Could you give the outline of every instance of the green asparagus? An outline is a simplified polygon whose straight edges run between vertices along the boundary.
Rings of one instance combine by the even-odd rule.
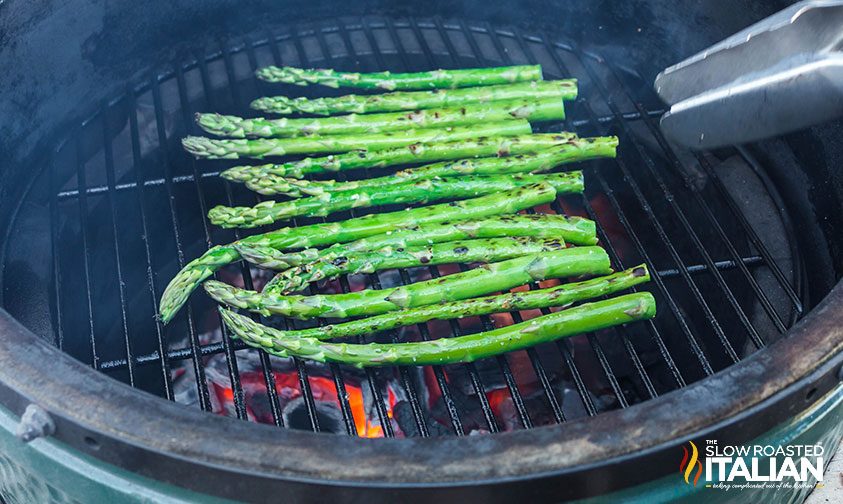
[[[540,100],[528,99],[480,104],[470,104],[461,107],[362,115],[354,114],[327,118],[277,119],[255,118],[247,119],[235,116],[216,114],[196,114],[196,120],[200,127],[210,134],[232,138],[275,138],[320,135],[377,134],[390,131],[450,127],[520,119],[525,119],[534,122],[561,120],[565,118],[563,101],[554,97]]]
[[[278,315],[300,319],[309,319],[317,317],[341,318],[376,315],[397,310],[453,301],[475,297],[546,279],[586,275],[603,275],[611,273],[608,256],[601,247],[578,247],[529,255],[490,264],[466,271],[404,286],[386,289],[371,289],[349,293],[305,296],[299,295],[286,296],[240,289],[215,280],[208,280],[203,285],[206,291],[212,298],[220,303],[266,315]]]
[[[241,258],[234,245],[239,244],[259,245],[280,249],[298,249],[323,246],[352,241],[374,235],[385,233],[399,228],[447,221],[475,219],[504,214],[510,214],[552,201],[556,198],[556,190],[549,184],[543,183],[478,198],[350,219],[342,222],[318,224],[293,228],[284,228],[268,233],[250,236],[232,244],[212,247],[203,255],[187,264],[170,282],[163,293],[159,306],[159,317],[165,324],[172,319],[198,285],[220,268]]]
[[[204,137],[188,136],[182,140],[183,147],[197,158],[220,159],[238,159],[242,157],[261,159],[268,157],[301,154],[332,153],[355,151],[364,148],[367,152],[407,146],[422,143],[455,141],[486,136],[504,137],[530,134],[532,130],[528,121],[519,119],[507,121],[481,124],[469,127],[409,130],[357,136],[320,136],[274,139],[212,139]]]
[[[380,270],[458,263],[483,262],[487,263],[500,261],[521,256],[565,248],[565,242],[559,239],[549,239],[537,240],[525,237],[511,237],[507,238],[480,239],[448,242],[437,244],[404,248],[385,247],[366,253],[348,254],[310,263],[280,272],[261,291],[265,294],[287,294],[301,290],[309,284],[320,280],[337,277],[343,274],[372,273]]]
[[[327,340],[362,335],[435,320],[446,320],[504,312],[568,306],[575,302],[599,297],[615,293],[647,281],[651,278],[644,264],[610,275],[579,282],[563,284],[552,288],[502,294],[390,312],[381,315],[307,329],[284,331],[278,335],[286,339],[306,337]]]
[[[298,178],[311,174],[363,168],[377,168],[407,164],[491,156],[506,157],[511,155],[530,154],[563,145],[576,138],[576,134],[564,132],[551,134],[537,134],[503,138],[495,137],[486,137],[446,143],[414,144],[394,149],[378,151],[361,151],[316,158],[307,158],[297,161],[280,164],[268,164],[253,166],[237,166],[222,172],[221,176],[232,181],[243,182],[268,173],[280,176]]]
[[[238,207],[216,206],[209,211],[208,216],[213,224],[226,228],[252,228],[302,216],[326,216],[336,212],[394,204],[406,204],[425,203],[450,199],[463,199],[512,189],[516,187],[546,182],[552,185],[559,194],[580,193],[584,190],[582,172],[573,171],[564,173],[535,175],[528,174],[481,177],[470,176],[451,179],[432,179],[389,186],[366,187],[356,190],[324,194],[317,196],[280,202],[270,200],[261,202],[252,207]]]
[[[246,181],[246,186],[250,189],[264,195],[282,194],[298,198],[304,194],[313,196],[368,187],[379,187],[439,177],[451,177],[459,175],[497,175],[523,173],[535,173],[549,170],[561,164],[603,157],[614,157],[617,145],[617,137],[596,137],[598,138],[574,139],[563,145],[530,155],[519,155],[501,158],[493,157],[444,162],[400,171],[394,174],[375,178],[344,182],[332,180],[306,180],[281,177],[269,173]]]
[[[585,218],[552,214],[518,214],[500,216],[486,219],[426,224],[402,228],[346,243],[339,243],[321,250],[312,248],[293,252],[284,251],[261,245],[239,242],[235,246],[243,259],[266,269],[282,270],[320,260],[376,250],[383,247],[404,248],[460,240],[516,236],[538,238],[557,238],[576,245],[593,245],[597,243],[595,222]]]
[[[307,69],[292,67],[282,67],[270,66],[259,69],[256,73],[257,77],[268,82],[301,85],[318,84],[333,88],[346,87],[365,89],[396,90],[449,89],[542,80],[542,71],[539,65],[516,66],[472,69],[440,70],[412,73],[392,73],[388,71],[371,73],[359,73],[343,72],[330,69]]]
[[[441,107],[460,107],[471,104],[520,99],[539,99],[550,98],[560,100],[574,100],[577,96],[577,83],[575,79],[549,81],[535,81],[522,83],[459,89],[445,91],[437,90],[431,91],[397,92],[369,95],[350,95],[316,98],[277,96],[259,98],[251,103],[251,108],[265,112],[286,115],[296,113],[323,115],[354,113],[363,114],[417,110]]]
[[[655,299],[649,292],[641,292],[586,304],[535,318],[521,323],[470,335],[426,341],[388,344],[380,343],[361,344],[331,343],[312,338],[285,338],[283,332],[260,324],[242,315],[220,308],[223,319],[234,335],[253,347],[260,348],[280,357],[294,356],[317,361],[350,364],[360,368],[393,365],[442,365],[473,361],[563,338],[654,317],[656,313]]]

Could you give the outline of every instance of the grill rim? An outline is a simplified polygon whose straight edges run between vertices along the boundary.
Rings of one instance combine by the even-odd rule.
[[[136,454],[128,452],[115,451],[113,457],[118,457],[114,459],[121,462],[125,460],[131,460],[128,456],[136,456]],[[400,481],[393,485],[390,481],[385,487],[393,488],[394,486],[399,485],[405,489],[416,488],[412,486],[416,483],[410,483],[409,486]],[[348,485],[357,484],[361,484],[371,486],[377,483],[366,479],[366,481],[358,482],[344,482],[336,483],[341,485],[350,484]],[[163,451],[160,453],[150,452],[151,454],[156,455],[167,455],[173,457],[183,457],[186,451],[177,453],[164,453]],[[530,474],[526,475],[524,479],[530,478],[543,477],[550,477],[556,475],[555,473],[550,475],[544,474],[546,475]],[[202,491],[208,490],[207,481],[206,481],[199,484],[196,489]],[[304,483],[309,485],[316,484],[322,484],[331,485],[334,483],[328,483],[324,481],[317,481],[315,484],[312,480],[308,482]],[[172,476],[173,483],[185,485],[183,481],[178,479],[176,476]],[[442,486],[437,484],[441,479],[438,481],[433,483],[427,482],[423,483],[429,487]],[[574,467],[570,474],[580,474],[584,471],[579,471],[579,467]],[[144,449],[145,447],[137,445],[131,446],[127,442],[127,447],[135,449]],[[319,469],[321,469],[323,461],[328,459],[324,458],[314,461],[319,464]],[[331,450],[328,454],[330,456],[335,454],[334,450],[336,446],[332,443]],[[406,453],[402,453],[399,459],[398,458],[399,462],[406,460]],[[458,485],[462,482],[446,482],[442,484],[449,485]],[[467,463],[474,465],[476,459],[469,458]],[[671,461],[670,464],[663,466],[669,469],[675,465],[673,461]],[[502,481],[497,479],[493,482],[499,483],[503,483],[505,484],[513,481]],[[484,483],[489,483],[489,481],[472,481],[471,484]],[[240,497],[243,495],[242,491],[230,494]],[[727,423],[729,423],[736,420],[730,417],[724,420]],[[380,467],[390,467],[390,461],[385,462],[387,463],[381,465]],[[517,457],[510,462],[517,463],[522,461]],[[426,468],[420,473],[425,475],[428,470],[429,472],[429,468]],[[96,408],[96,404],[85,405],[94,409]],[[102,425],[106,428],[103,432],[107,434],[108,430],[108,425]],[[198,463],[209,464],[208,460],[203,460]],[[655,446],[647,449],[653,450],[661,448]],[[584,470],[590,470],[594,469],[594,467],[585,467]],[[604,460],[599,462],[600,468],[604,465]],[[132,429],[137,429],[137,425],[136,423],[132,425]],[[629,458],[626,456],[621,456],[617,459],[624,459]],[[512,478],[518,478],[523,475],[515,475],[517,476],[512,476]],[[256,435],[252,431],[249,435],[250,437]],[[558,496],[558,487],[554,495],[554,496]],[[132,418],[130,421],[137,422],[136,418]],[[47,362],[51,362],[48,356],[45,360]],[[541,452],[539,453],[544,457],[543,447]],[[612,485],[618,485],[619,483],[613,481]],[[230,430],[226,430],[226,435],[230,434]],[[566,470],[565,468],[561,468],[557,472]],[[510,477],[505,474],[501,477],[503,478]],[[609,458],[605,462],[612,463]],[[137,397],[132,397],[132,400],[137,400]],[[85,428],[80,425],[75,428]],[[497,462],[499,460],[494,458],[493,462]],[[204,418],[208,421],[207,414]],[[572,422],[570,422],[566,425],[572,425]],[[591,430],[591,424],[589,424],[589,430]],[[435,465],[431,465],[431,467],[439,467]],[[160,471],[158,472],[166,473],[166,471]],[[2,399],[2,394],[0,394],[0,399]],[[503,449],[508,449],[505,445]],[[242,477],[242,472],[238,474]],[[378,474],[378,477],[382,477],[382,475]],[[129,464],[138,464],[136,462]],[[139,468],[135,467],[133,468],[136,470]],[[287,478],[291,481],[292,481],[292,478]],[[809,381],[813,382],[814,378]],[[583,422],[587,421],[583,418]],[[79,439],[83,439],[80,435]],[[577,464],[576,460],[573,464]],[[553,470],[555,471],[558,469],[554,468]],[[676,408],[673,408],[674,413]],[[384,442],[384,439],[379,442]],[[103,444],[103,449],[106,448]],[[601,416],[606,414],[604,412]],[[827,376],[824,373],[823,376]],[[821,394],[817,395],[821,397]],[[648,404],[651,401],[647,401]],[[512,466],[516,468],[518,466]],[[300,480],[299,483],[303,483]],[[227,482],[223,482],[224,485]],[[731,366],[729,369],[732,370]],[[513,445],[514,443],[509,442]],[[635,470],[640,469],[639,467]],[[748,414],[750,412],[745,412]],[[307,442],[312,442],[311,440]],[[473,442],[476,444],[478,442]],[[191,459],[187,461],[192,461]],[[793,384],[790,385],[793,387]],[[667,472],[667,469],[664,470]],[[107,416],[104,418],[108,418]],[[295,475],[296,477],[299,475]],[[743,415],[743,413],[740,414]],[[184,462],[184,460],[181,461]],[[609,488],[609,486],[606,487]]]
[[[286,429],[220,417],[172,403],[114,380],[103,380],[101,374],[43,341],[2,310],[0,314],[0,403],[19,416],[30,402],[40,405],[52,415],[57,425],[55,437],[72,448],[138,474],[201,492],[243,499],[282,490],[303,498],[315,491],[340,498],[349,488],[364,489],[380,496],[444,491],[496,499],[514,492],[558,498],[577,498],[624,488],[673,472],[679,445],[689,439],[715,436],[723,443],[746,442],[809,406],[809,399],[821,398],[839,383],[843,364],[843,282],[839,282],[824,300],[788,332],[788,337],[720,372],[662,396],[626,408],[559,424],[487,436],[366,440]],[[226,439],[225,445],[207,440]],[[85,437],[98,441],[94,447]]]

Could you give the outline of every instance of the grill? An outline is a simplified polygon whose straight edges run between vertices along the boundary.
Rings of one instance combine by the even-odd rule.
[[[180,2],[62,2],[49,4],[6,0],[0,10],[0,230],[0,502],[107,502],[229,499],[262,503],[281,494],[293,502],[408,501],[550,502],[596,497],[614,501],[710,498],[709,489],[687,485],[676,471],[687,444],[823,444],[829,451],[843,435],[843,370],[843,256],[843,183],[839,122],[745,146],[696,153],[678,149],[661,135],[658,124],[664,108],[651,86],[657,72],[781,7],[774,2],[634,0],[630,2],[470,0],[420,3],[413,0],[302,3],[279,0]],[[547,78],[577,77],[581,96],[567,105],[568,120],[539,129],[620,137],[619,157],[570,165],[584,171],[587,190],[533,210],[591,217],[615,270],[646,263],[655,278],[640,288],[654,293],[660,312],[650,321],[573,337],[465,365],[362,369],[268,356],[223,332],[214,302],[200,292],[166,327],[156,321],[156,307],[165,285],[182,266],[208,249],[266,229],[237,232],[210,225],[204,216],[213,205],[255,205],[258,196],[217,176],[231,161],[192,161],[179,144],[183,136],[200,133],[193,121],[197,111],[244,115],[252,98],[273,94],[324,96],[348,91],[266,84],[254,78],[254,69],[272,64],[360,71],[410,71],[540,63]],[[423,324],[353,340],[387,342],[455,337],[536,317],[537,310]],[[451,265],[353,275],[313,285],[312,293],[398,286],[460,271]],[[218,271],[219,281],[260,290],[268,273],[238,262]],[[798,501],[807,490],[775,494],[723,493],[725,499]],[[328,323],[271,318],[261,322],[288,329]],[[328,221],[399,209],[394,206],[332,215]],[[386,175],[388,170],[348,173],[348,178]],[[292,225],[315,224],[323,219],[299,218]]]
[[[49,246],[51,261],[50,311],[42,330],[58,347],[112,377],[149,392],[240,418],[271,422],[278,426],[360,435],[407,436],[454,435],[528,428],[625,407],[665,394],[725,368],[777,339],[804,313],[804,270],[792,224],[763,166],[744,149],[695,156],[673,153],[654,122],[662,112],[655,96],[637,76],[567,42],[545,36],[457,20],[368,18],[290,28],[221,41],[218,49],[205,57],[177,61],[165,72],[139,82],[83,120],[56,148],[20,210],[12,234],[22,233],[44,209],[37,246]],[[651,286],[662,310],[654,322],[579,337],[477,363],[424,370],[406,368],[360,372],[336,365],[314,366],[292,358],[292,363],[250,350],[224,332],[213,334],[209,327],[220,327],[211,303],[196,295],[186,313],[167,328],[153,319],[163,285],[183,265],[207,247],[240,238],[242,233],[214,230],[202,217],[213,204],[255,204],[254,194],[216,177],[224,162],[194,162],[180,150],[177,139],[194,132],[192,116],[197,111],[243,112],[251,98],[288,91],[265,85],[251,75],[263,65],[325,66],[358,71],[397,70],[541,63],[548,78],[575,76],[581,81],[581,98],[571,106],[568,122],[549,126],[548,131],[571,130],[583,135],[619,135],[621,143],[619,158],[585,164],[588,192],[581,198],[563,198],[552,204],[552,211],[586,216],[599,222],[599,237],[617,269],[644,262],[657,273]],[[15,299],[25,299],[27,275],[29,247],[6,253],[6,307],[17,317],[33,315],[15,311]],[[425,270],[375,274],[323,286],[329,292],[364,284],[377,288],[442,274],[435,266]],[[423,339],[494,327],[491,318],[415,328]],[[738,199],[772,214],[762,236]],[[249,288],[260,281],[244,264],[223,274]],[[364,397],[365,408],[351,406],[351,390],[357,388]],[[497,323],[521,322],[523,314],[513,313]],[[395,331],[386,340],[398,341]]]

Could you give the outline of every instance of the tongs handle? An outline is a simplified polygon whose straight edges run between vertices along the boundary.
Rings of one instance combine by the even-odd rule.
[[[666,135],[676,142],[694,148],[709,148],[749,142],[793,131],[843,115],[843,54],[839,51],[843,37],[843,0],[810,0],[795,4],[763,20],[678,64],[668,68],[657,76],[654,86],[661,98],[671,107],[661,120],[661,125]]]

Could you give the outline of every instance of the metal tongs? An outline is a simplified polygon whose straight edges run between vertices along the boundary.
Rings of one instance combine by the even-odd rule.
[[[843,115],[843,55],[840,51],[843,40],[843,1],[810,0],[797,3],[761,21],[701,52],[663,71],[656,77],[654,86],[659,95],[671,108],[661,119],[661,125],[666,135],[678,143],[697,149],[739,144],[787,133]]]

